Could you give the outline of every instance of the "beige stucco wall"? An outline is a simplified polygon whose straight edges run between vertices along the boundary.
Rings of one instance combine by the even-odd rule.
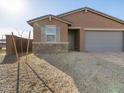
[[[39,21],[33,24],[34,40],[33,42],[41,42],[41,33],[42,35],[41,31],[41,29],[42,31],[41,26],[46,25],[55,25],[60,28],[60,42],[68,42],[68,25],[64,23],[52,18],[52,21],[49,21],[48,17],[47,19],[45,19],[41,21]]]
[[[79,35],[80,37],[79,36],[80,40],[79,39],[80,47],[80,51],[84,51],[85,47],[85,32],[84,28],[107,28],[105,29],[110,28],[108,29],[112,28],[111,29],[117,28],[115,29],[124,29],[124,24],[118,22],[108,18],[104,17],[101,15],[94,13],[90,11],[86,12],[82,11],[75,13],[61,17],[62,18],[68,21],[72,22],[72,27],[81,27]],[[44,25],[58,25],[56,26],[60,27],[60,42],[68,42],[68,25],[65,23],[64,23],[52,18],[52,21],[49,21],[48,17],[47,19],[45,19],[41,21],[39,21],[35,23],[33,23],[34,37],[34,41],[32,42],[41,42],[41,26]]]
[[[33,44],[33,52],[37,52],[38,54],[38,52],[42,53],[49,52],[56,52],[54,53],[59,52],[67,52],[68,50],[68,42],[67,44],[68,40],[68,24],[64,23],[52,18],[52,19],[53,20],[49,21],[48,17],[47,19],[45,19],[41,21],[39,21],[33,24],[34,39]],[[44,43],[44,45],[41,39],[43,38],[41,38],[42,34],[42,26],[43,26],[46,25],[55,25],[59,28],[60,32],[60,41],[56,43],[52,43],[48,44]],[[64,43],[61,43],[62,42]]]
[[[90,11],[86,12],[83,11],[79,12],[72,14],[64,16],[62,18],[67,20],[73,23],[73,25],[71,26],[77,27],[81,27],[80,34],[80,51],[84,51],[85,42],[84,38],[85,40],[85,33],[84,28],[113,28],[120,29],[124,29],[124,24],[118,22],[107,18],[97,14]]]

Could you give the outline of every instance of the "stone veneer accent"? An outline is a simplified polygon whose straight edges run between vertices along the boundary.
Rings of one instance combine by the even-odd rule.
[[[33,42],[33,52],[36,53],[57,53],[68,52],[68,43],[67,42],[63,42],[51,43],[43,43],[37,42]]]

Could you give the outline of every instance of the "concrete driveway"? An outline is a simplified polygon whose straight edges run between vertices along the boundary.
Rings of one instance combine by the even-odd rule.
[[[124,68],[119,65],[114,64],[116,63],[119,64],[123,64],[123,53],[120,53],[119,55],[116,53],[110,53],[106,54],[104,52],[103,54],[99,53],[87,53],[73,52],[69,52],[71,53],[53,54],[48,54],[38,55],[38,57],[43,58],[49,62],[51,64],[63,71],[69,75],[74,79],[75,83],[77,86],[80,92],[81,93],[124,93]],[[112,63],[113,62],[115,63]]]

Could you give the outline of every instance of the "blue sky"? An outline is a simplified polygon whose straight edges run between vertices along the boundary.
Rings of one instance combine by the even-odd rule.
[[[6,32],[5,28],[6,29],[8,29],[12,31],[14,29],[18,29],[27,32],[33,29],[32,28],[32,27],[27,24],[26,21],[28,21],[30,19],[45,15],[49,14],[53,14],[55,15],[60,14],[64,12],[66,12],[83,7],[89,7],[97,10],[108,14],[110,15],[118,18],[124,20],[124,0],[21,0],[21,2],[23,6],[20,7],[22,7],[22,11],[21,12],[13,13],[14,12],[10,13],[9,11],[4,11],[7,9],[0,7],[0,33],[2,30],[5,34]],[[12,6],[15,6],[10,3],[7,8],[8,8]],[[14,7],[17,8],[19,7]],[[5,1],[7,0],[3,0]]]

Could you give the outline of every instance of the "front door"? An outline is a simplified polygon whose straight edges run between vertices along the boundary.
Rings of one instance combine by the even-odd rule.
[[[75,50],[75,31],[69,31],[68,35],[69,45],[69,50]]]

